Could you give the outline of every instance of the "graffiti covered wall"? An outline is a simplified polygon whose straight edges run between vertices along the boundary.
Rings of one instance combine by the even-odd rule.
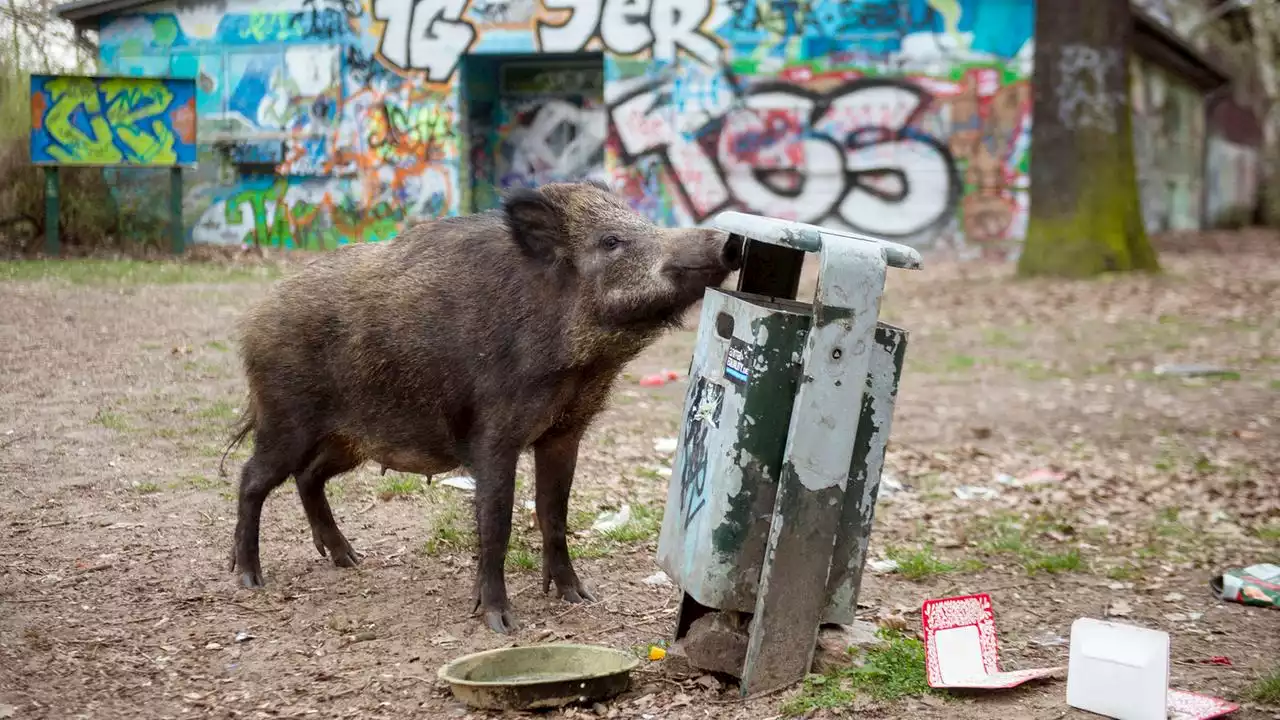
[[[169,167],[194,164],[196,160],[195,88],[189,79],[109,78],[83,76],[31,75],[30,81],[31,116],[30,153],[33,164],[49,165]]]
[[[1202,225],[1205,137],[1204,95],[1165,69],[1135,55],[1130,60],[1135,159],[1144,221],[1148,232],[1199,229]]]
[[[1006,257],[1015,254],[1026,223],[1033,0],[274,0],[158,3],[101,20],[100,45],[104,68],[125,75],[175,75],[196,79],[201,166],[188,180],[187,219],[194,241],[319,247],[391,237],[406,220],[461,213],[490,203],[500,187],[571,176],[603,175],[641,211],[663,224],[698,224],[722,209],[735,208],[890,235],[923,248],[948,248],[969,256]],[[474,97],[462,79],[468,64],[488,56],[598,52],[599,95],[535,75],[503,83],[497,98]]]

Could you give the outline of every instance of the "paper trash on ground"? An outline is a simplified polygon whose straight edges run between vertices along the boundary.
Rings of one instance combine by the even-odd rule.
[[[1006,689],[1061,671],[1063,667],[1040,668],[1005,672],[1000,670],[997,637],[991,600],[988,593],[924,601],[922,610],[927,678],[930,688],[951,688]]]
[[[1072,624],[1068,674],[1067,701],[1070,706],[1104,716],[1132,720],[1207,720],[1233,712],[1238,706],[1220,699],[1168,687],[1170,664],[1170,636],[1166,632],[1132,625],[1081,617]]]

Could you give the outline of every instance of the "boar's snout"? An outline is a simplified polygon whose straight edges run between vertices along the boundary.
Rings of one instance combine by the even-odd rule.
[[[720,251],[721,264],[730,272],[735,272],[741,269],[745,252],[745,241],[738,236],[721,234],[722,245]]]

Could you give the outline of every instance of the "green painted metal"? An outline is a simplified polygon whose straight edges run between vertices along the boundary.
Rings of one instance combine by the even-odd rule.
[[[827,594],[829,598],[823,622],[848,624],[854,622],[858,597],[870,536],[892,416],[906,351],[908,334],[905,330],[879,322],[875,332],[875,346],[867,379],[849,479],[844,496],[840,527],[832,559]]]
[[[170,235],[172,252],[176,255],[183,255],[185,248],[185,231],[183,221],[183,176],[181,167],[172,167],[170,171],[169,211],[170,215],[169,231]]]
[[[713,289],[704,298],[685,406],[687,415],[677,444],[685,461],[674,467],[660,539],[658,563],[673,577],[684,577],[684,587],[700,604],[749,612],[753,609],[777,480],[782,464],[791,407],[799,377],[799,359],[810,318],[805,304]],[[709,492],[708,479],[734,487],[736,492]]]
[[[53,166],[45,166],[45,254],[52,257],[60,254],[60,231],[59,226],[60,200],[58,167]]]

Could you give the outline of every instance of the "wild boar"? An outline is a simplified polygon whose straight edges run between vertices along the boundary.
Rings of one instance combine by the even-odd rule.
[[[534,453],[536,513],[542,537],[543,592],[554,582],[558,594],[571,603],[595,599],[573,570],[566,542],[567,507],[581,437],[603,407],[621,368],[669,327],[678,326],[685,311],[741,265],[742,243],[711,229],[662,229],[641,216],[601,183],[557,183],[507,193],[500,209],[417,224],[390,242],[349,245],[324,255],[278,283],[242,320],[240,350],[250,396],[244,417],[227,450],[253,432],[254,450],[242,470],[231,567],[245,587],[262,587],[258,532],[265,497],[292,474],[318,550],[339,566],[354,566],[359,558],[337,526],[325,493],[326,481],[369,460],[396,471],[430,476],[463,467],[475,477],[479,554],[472,613],[482,609],[486,625],[502,634],[517,628],[505,586],[504,561],[510,536],[517,460],[530,447]]]

